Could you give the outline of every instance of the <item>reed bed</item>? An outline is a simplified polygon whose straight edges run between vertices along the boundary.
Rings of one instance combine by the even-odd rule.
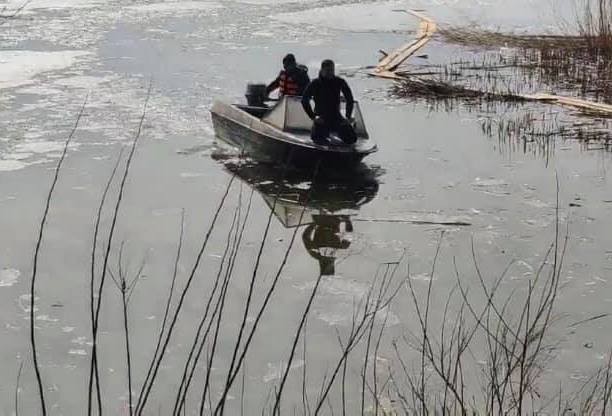
[[[538,91],[553,91],[559,94],[574,96],[607,104],[612,103],[612,37],[612,0],[577,0],[575,20],[565,25],[572,35],[530,35],[503,33],[477,28],[449,27],[440,29],[439,34],[447,42],[473,48],[485,49],[499,54],[502,62],[496,64],[486,57],[480,64],[484,72],[502,68],[511,69],[505,75],[509,83],[513,77],[525,78],[525,85],[519,86],[518,92],[536,86]]]

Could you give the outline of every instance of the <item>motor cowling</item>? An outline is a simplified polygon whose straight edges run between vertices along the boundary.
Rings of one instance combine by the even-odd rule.
[[[247,100],[247,104],[250,106],[259,107],[265,107],[266,89],[266,84],[258,84],[248,83],[246,91],[245,96]]]

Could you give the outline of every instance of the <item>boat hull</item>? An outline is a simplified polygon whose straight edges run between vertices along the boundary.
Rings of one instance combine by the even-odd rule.
[[[364,157],[376,150],[374,146],[372,151],[341,151],[331,148],[326,149],[313,144],[307,145],[294,143],[289,140],[284,140],[278,135],[283,132],[272,131],[266,126],[259,126],[264,123],[252,123],[248,127],[244,120],[234,120],[226,115],[212,111],[212,120],[216,136],[225,142],[239,149],[241,153],[261,162],[280,164],[286,164],[298,167],[310,167],[318,165],[322,167],[354,165],[359,164]],[[266,127],[259,129],[269,131],[258,131],[257,127]],[[252,124],[256,124],[254,129]]]

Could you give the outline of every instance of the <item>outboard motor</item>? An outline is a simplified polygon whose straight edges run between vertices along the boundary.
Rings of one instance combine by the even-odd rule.
[[[247,100],[247,105],[255,107],[266,107],[264,102],[266,97],[266,84],[247,84],[247,88],[245,96]]]

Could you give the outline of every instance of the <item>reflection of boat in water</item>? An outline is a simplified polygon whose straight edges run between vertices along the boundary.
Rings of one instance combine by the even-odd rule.
[[[374,198],[378,191],[379,183],[377,178],[381,173],[381,169],[368,167],[364,165],[345,173],[325,174],[319,174],[313,182],[313,173],[306,171],[291,171],[270,165],[247,162],[241,160],[232,159],[224,161],[224,167],[239,178],[258,191],[269,206],[274,209],[274,214],[283,225],[288,228],[313,223],[313,215],[345,214],[346,211],[354,211]],[[299,216],[303,216],[301,223]]]
[[[278,220],[287,228],[303,227],[302,240],[309,254],[319,262],[321,274],[330,275],[335,273],[335,261],[340,251],[346,251],[351,244],[350,236],[353,231],[352,216],[356,215],[359,208],[374,199],[378,191],[379,185],[377,178],[381,173],[381,169],[375,169],[362,165],[344,175],[326,176],[317,177],[313,182],[312,173],[289,171],[263,164],[256,164],[240,161],[224,161],[225,168],[259,192]]]
[[[318,162],[348,165],[358,164],[363,158],[377,150],[377,146],[369,138],[361,112],[357,102],[354,109],[355,129],[358,139],[354,146],[330,145],[317,145],[310,138],[311,121],[303,110],[300,97],[283,97],[283,98],[272,107],[232,104],[216,101],[211,108],[212,120],[217,137],[230,144],[237,147],[244,153],[260,161],[268,162],[289,161],[292,165],[303,166],[312,166]],[[343,142],[331,135],[330,142],[338,144]]]

